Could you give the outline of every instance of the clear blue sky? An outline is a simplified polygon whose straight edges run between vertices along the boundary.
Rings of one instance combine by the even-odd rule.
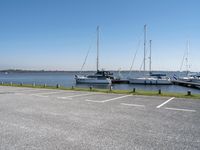
[[[192,71],[200,71],[200,66],[199,62],[200,54],[200,0],[0,0],[0,69],[26,69],[65,70],[80,70],[88,49],[92,45],[84,70],[96,70],[96,53],[95,40],[96,26],[99,25],[101,30],[100,45],[100,67],[109,70],[116,70],[120,68],[123,70],[129,70],[130,66],[139,41],[143,39],[143,25],[148,24],[148,40],[152,39],[152,66],[153,70],[179,70],[183,55],[186,49],[186,40],[190,39],[190,63]],[[139,70],[142,62],[143,48],[141,43],[133,68],[135,70]]]

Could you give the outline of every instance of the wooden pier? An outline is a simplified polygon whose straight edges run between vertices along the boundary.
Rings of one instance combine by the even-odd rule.
[[[125,79],[113,79],[112,82],[114,84],[129,84],[129,80]]]
[[[172,83],[176,85],[186,86],[189,87],[200,88],[200,83],[193,82],[189,82],[178,80],[172,80]]]

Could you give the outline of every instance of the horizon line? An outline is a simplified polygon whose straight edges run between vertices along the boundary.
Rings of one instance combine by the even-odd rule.
[[[24,72],[22,71],[27,72],[93,72],[97,70],[83,70],[85,71],[77,70],[55,70],[37,69],[39,70],[35,69],[33,70],[29,69],[31,70],[27,69],[3,69],[1,70],[0,68],[0,72],[7,72],[11,71],[15,72],[19,71]],[[130,70],[132,71],[128,70],[102,70],[105,71],[112,71],[110,72],[114,71],[117,72],[115,71],[126,72],[135,72],[133,71],[138,72],[144,72],[143,70]],[[187,72],[186,70],[182,71],[178,70],[152,70],[151,72],[155,72],[153,71],[158,72],[158,71],[165,72]],[[188,71],[191,72],[200,72],[198,71]],[[148,71],[144,71],[146,72],[150,72],[151,71],[146,70]]]

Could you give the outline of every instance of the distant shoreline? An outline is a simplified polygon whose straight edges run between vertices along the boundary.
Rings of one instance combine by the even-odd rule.
[[[78,73],[76,72],[80,72],[80,70],[74,71],[58,70],[29,70],[13,69],[9,69],[7,70],[0,70],[1,73],[6,73],[4,72],[11,73],[43,73],[41,72],[46,73],[58,72],[60,73],[69,72],[73,72],[71,73],[75,72]],[[179,72],[181,71],[168,71],[164,70],[166,71],[160,71],[156,70],[151,72]],[[81,71],[84,72],[95,72],[95,70],[84,70],[86,71]],[[107,71],[114,72],[118,72],[118,70],[109,70]],[[129,70],[122,70],[119,72],[129,72]],[[141,72],[138,70],[133,70],[133,72]],[[186,72],[184,71],[183,71],[182,72]],[[147,70],[146,72],[148,72]]]

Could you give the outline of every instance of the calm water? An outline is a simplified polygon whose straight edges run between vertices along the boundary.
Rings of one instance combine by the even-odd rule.
[[[7,74],[0,72],[0,82],[2,81],[7,83],[11,82],[16,83],[23,83],[30,84],[34,83],[39,84],[45,84],[54,86],[57,84],[59,84],[66,87],[70,87],[74,86],[79,87],[90,87],[91,85],[80,84],[76,84],[74,79],[74,75],[80,73],[76,72],[28,72],[22,73],[10,72]],[[124,84],[114,84],[112,89],[120,89],[131,90],[134,88],[138,89],[147,90],[157,91],[158,89],[162,89],[162,91],[173,92],[182,92],[186,93],[189,89],[190,90],[194,93],[200,93],[200,89],[197,89],[185,87],[174,85],[144,85]],[[130,76],[133,77],[137,77],[143,74],[144,73],[138,72],[132,72]],[[92,85],[93,87],[98,88],[108,88],[108,86],[104,85]],[[179,74],[176,72],[162,72],[165,73],[170,77],[171,77],[175,74]],[[121,75],[125,78],[129,77],[129,72],[121,72]],[[90,74],[95,72],[85,72],[82,74]],[[113,72],[117,77],[118,73],[119,72]]]

